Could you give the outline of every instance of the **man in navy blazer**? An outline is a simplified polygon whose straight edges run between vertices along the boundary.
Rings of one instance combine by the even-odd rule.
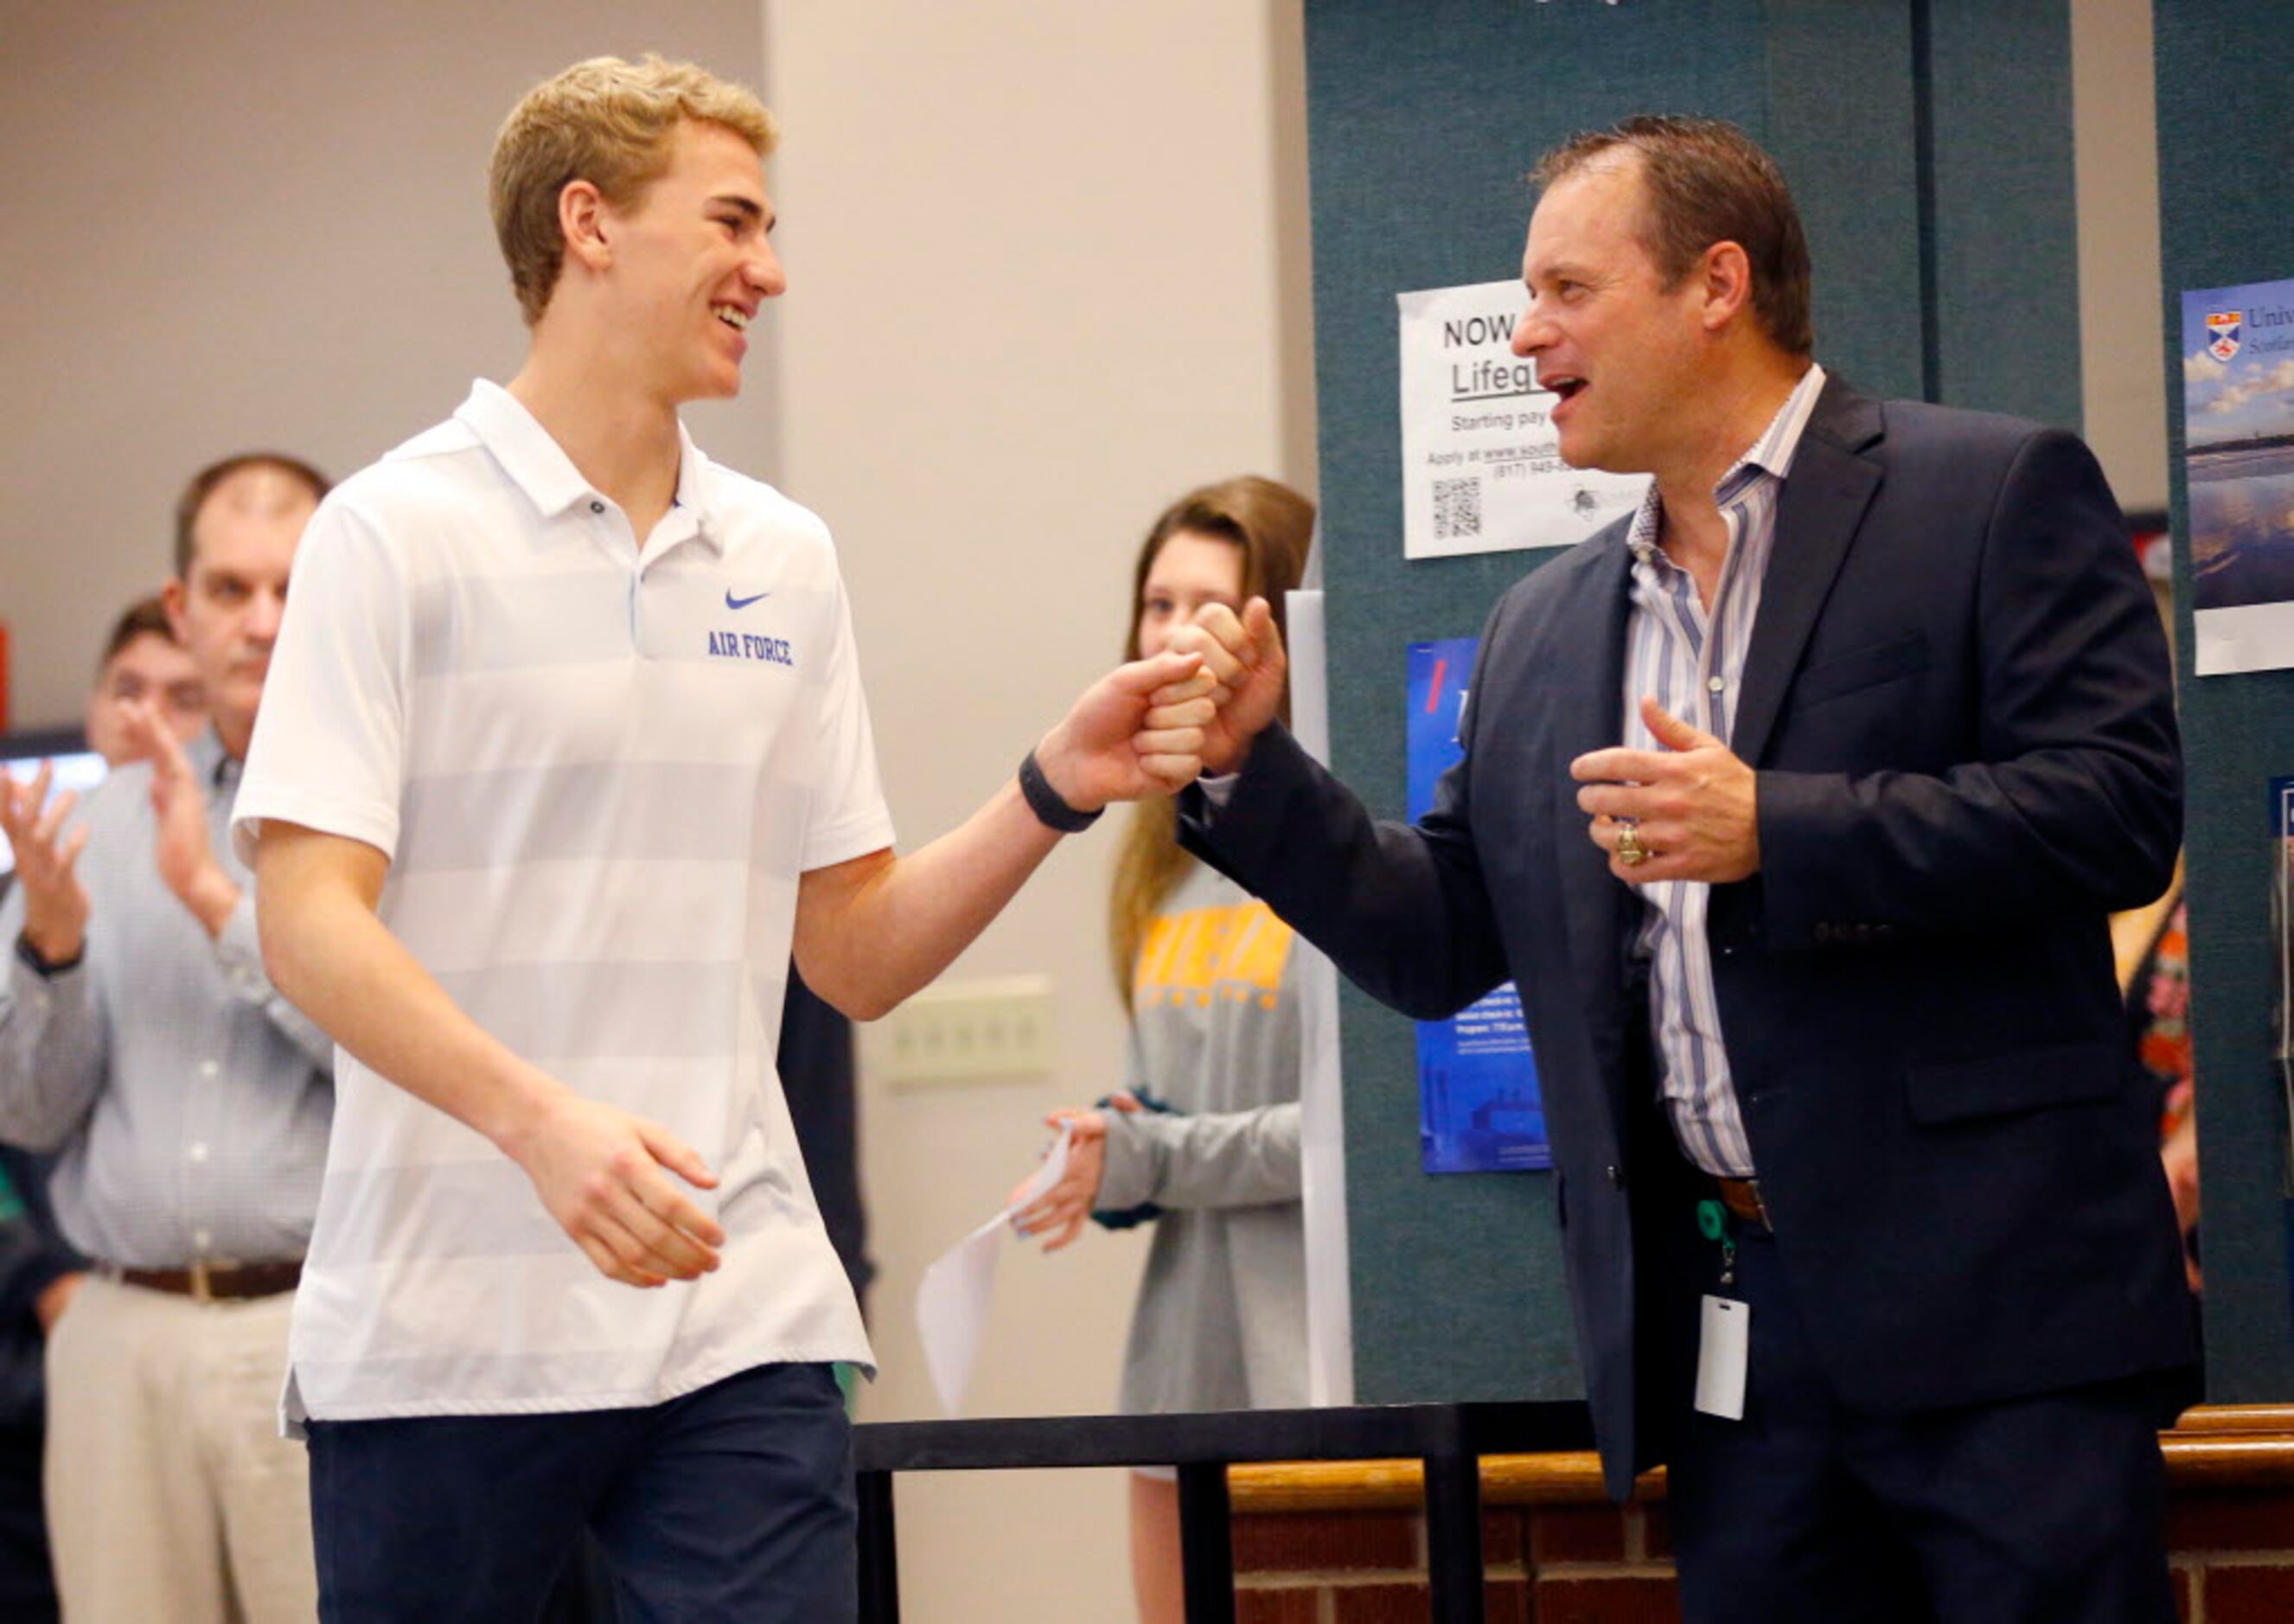
[[[1189,634],[1221,685],[1205,783],[1183,805],[1192,848],[1264,896],[1372,994],[1421,1019],[1448,1015],[1509,975],[1519,983],[1542,1079],[1582,1362],[1611,1491],[1665,1461],[1685,1609],[1693,1620],[2170,1620],[2156,1427],[2194,1356],[2190,1306],[2146,1100],[2126,1061],[2105,917],[2164,889],[2180,836],[2180,765],[2164,639],[2103,477],[2076,437],[2026,421],[1859,396],[1811,361],[1806,249],[1782,177],[1741,131],[1706,120],[1639,118],[1549,156],[1523,265],[1530,298],[1513,348],[1536,363],[1566,461],[1655,477],[1642,509],[1523,580],[1489,618],[1461,730],[1465,754],[1418,825],[1379,824],[1273,722],[1283,657],[1264,606],[1209,613]]]

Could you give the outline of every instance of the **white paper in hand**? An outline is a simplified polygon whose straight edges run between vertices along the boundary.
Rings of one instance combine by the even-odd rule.
[[[925,1270],[916,1297],[916,1319],[926,1362],[944,1412],[952,1418],[959,1413],[985,1327],[1003,1233],[1011,1217],[1054,1186],[1063,1175],[1073,1131],[1064,1123],[1039,1166],[1008,1204],[965,1236]]]

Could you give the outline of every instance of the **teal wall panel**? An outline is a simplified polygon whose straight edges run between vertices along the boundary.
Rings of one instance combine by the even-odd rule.
[[[1811,249],[1817,353],[1826,367],[1877,396],[1919,396],[1924,393],[1918,129],[1916,33],[1902,3],[1827,4],[1823,0],[1774,0],[1761,10],[1766,41],[1763,106],[1759,118],[1745,125],[1777,160],[1794,191]]]
[[[2067,0],[1930,0],[1926,9],[1926,126],[1932,152],[1933,225],[1926,240],[1935,310],[1928,331],[1934,361],[1927,396],[1947,404],[2012,412],[2078,430],[2083,416],[2078,285]]]
[[[2186,825],[2204,1214],[2209,1398],[2226,1403],[2294,1398],[2294,1318],[2290,1318],[2285,1196],[2289,1123],[2272,1041],[2277,957],[2271,933],[2267,779],[2294,771],[2294,671],[2193,678],[2189,673],[2188,545],[2178,539],[2176,559],[2188,796]],[[2178,538],[2187,535],[2179,306],[2181,291],[2294,277],[2294,217],[2287,179],[2294,146],[2294,38],[2282,10],[2226,0],[2161,0],[2155,17],[2165,336],[2161,360],[2168,370],[2174,524]]]
[[[1335,766],[1377,811],[1398,816],[1403,803],[1403,660],[1409,641],[1476,633],[1497,597],[1545,555],[1517,552],[1406,563],[1402,557],[1395,293],[1515,277],[1533,198],[1523,179],[1541,152],[1573,132],[1644,110],[1710,114],[1739,121],[1775,152],[1800,198],[1815,260],[1818,352],[1828,365],[1875,393],[1917,396],[1939,371],[1972,391],[1966,403],[2033,412],[2024,395],[1981,396],[2029,376],[2037,362],[2029,332],[1966,347],[1983,364],[1953,363],[1922,313],[1959,306],[1922,221],[1989,207],[1982,186],[1936,192],[1927,91],[1938,25],[1924,0],[1308,0],[1306,25],[1320,449]],[[1419,1171],[1413,1029],[1348,989],[1342,1000],[1357,1387],[1363,1401],[1578,1394],[1548,1174],[1425,1175]],[[2068,154],[2067,40],[2023,67],[2032,143]],[[2070,227],[2068,162],[2052,209],[2021,185],[2002,195],[2025,235]],[[2034,293],[2062,313],[2077,307],[2067,251],[2030,271]],[[1955,53],[1959,19],[1945,17],[1947,79],[1973,94],[1986,79]],[[2042,0],[2037,35],[2062,29],[2061,0]],[[1973,267],[1982,232],[1959,238]]]

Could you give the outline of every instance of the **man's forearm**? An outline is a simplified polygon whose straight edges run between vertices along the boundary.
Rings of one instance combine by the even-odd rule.
[[[1295,1202],[1301,1197],[1301,1111],[1296,1100],[1230,1113],[1173,1114],[1110,1113],[1101,1206],[1123,1207],[1150,1201],[1169,1209],[1229,1208]]]
[[[545,1209],[603,1275],[640,1288],[694,1277],[719,1266],[724,1231],[685,1191],[713,1188],[717,1179],[702,1156],[659,1125],[576,1093],[522,1058],[467,1016],[375,914],[386,861],[374,847],[289,825],[267,826],[258,858],[258,898],[264,959],[273,983],[369,1068],[485,1137],[526,1173]]]
[[[885,853],[805,875],[801,892],[795,945],[798,965],[809,986],[853,1019],[875,1019],[935,979],[1004,908],[1062,837],[1036,819],[1015,784],[1008,782],[964,824],[910,854],[896,858]]]
[[[802,976],[824,999],[854,1019],[874,1019],[934,979],[997,914],[1058,842],[1061,834],[1116,801],[1169,793],[1200,773],[1204,722],[1213,714],[1208,680],[1198,673],[1199,656],[1165,653],[1122,665],[1087,690],[1037,747],[1028,762],[1033,789],[1045,810],[1040,817],[1019,782],[1008,779],[980,810],[955,830],[904,859],[882,851],[801,876],[793,945]]]
[[[253,898],[245,896],[215,937],[217,965],[236,996],[258,1008],[273,1027],[322,1069],[332,1065],[334,1043],[332,1036],[282,994],[273,983],[263,962]]]
[[[20,896],[11,896],[0,908],[0,950],[9,956],[0,962],[0,1138],[39,1151],[53,1150],[85,1119],[102,1082],[104,1041],[86,964],[45,978],[20,961],[14,950],[18,934],[24,929]]]
[[[1180,800],[1180,845],[1262,899],[1362,989],[1388,1006],[1418,1019],[1444,1019],[1505,979],[1509,972],[1493,908],[1483,882],[1468,806],[1470,757],[1438,782],[1434,807],[1414,826],[1376,820],[1349,788],[1311,759],[1286,730],[1272,727],[1257,737],[1248,772],[1230,785],[1224,806],[1215,805],[1208,790],[1189,790]]]
[[[489,1034],[460,1008],[359,896],[346,887],[274,880],[267,869],[258,891],[264,963],[275,986],[361,1063],[508,1150],[549,1094],[561,1087]]]
[[[178,899],[211,940],[220,940],[245,897],[243,890],[217,863],[209,862],[202,871],[173,889]]]

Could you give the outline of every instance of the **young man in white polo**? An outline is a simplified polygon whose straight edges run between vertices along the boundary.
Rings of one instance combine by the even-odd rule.
[[[709,462],[681,432],[679,404],[736,392],[750,321],[784,286],[761,168],[774,125],[751,94],[688,66],[602,59],[574,67],[529,94],[497,139],[492,210],[533,344],[507,389],[480,381],[457,414],[346,483],[313,523],[238,814],[240,838],[256,840],[263,939],[278,983],[339,1041],[337,1127],[291,1340],[288,1417],[308,1423],[321,1610],[328,1620],[497,1620],[530,1615],[583,1523],[601,1537],[628,1618],[833,1621],[856,1611],[848,1436],[829,1362],[871,1359],[851,1293],[816,1212],[772,1063],[791,946],[812,987],[854,1016],[877,1016],[931,979],[994,916],[1061,836],[1106,804],[1192,779],[1208,700],[1167,701],[1147,732],[1151,697],[1194,670],[1180,657],[1126,665],[1086,692],[1006,788],[952,834],[896,859],[835,557],[820,520],[769,488]]]

